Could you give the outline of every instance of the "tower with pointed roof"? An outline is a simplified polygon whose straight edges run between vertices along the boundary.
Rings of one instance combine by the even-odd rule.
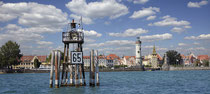
[[[158,66],[158,60],[156,51],[155,46],[154,44],[153,51],[151,61],[151,65],[153,68],[157,68]]]
[[[157,55],[155,47],[155,44],[153,47],[153,51],[152,55]]]

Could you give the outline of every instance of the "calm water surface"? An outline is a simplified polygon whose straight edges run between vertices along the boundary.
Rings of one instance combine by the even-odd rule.
[[[74,87],[64,87],[57,89],[53,88],[49,88],[49,73],[34,73],[12,74],[0,74],[0,94],[8,93],[17,94],[68,94],[123,94],[210,94],[210,71],[148,71],[146,72],[101,72],[100,75],[100,82],[101,86],[97,87],[88,87],[90,86],[76,88]],[[87,72],[86,75],[86,80],[88,84],[89,78],[88,80],[89,76]]]

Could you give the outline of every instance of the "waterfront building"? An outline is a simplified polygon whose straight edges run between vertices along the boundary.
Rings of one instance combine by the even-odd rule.
[[[102,55],[98,56],[98,58],[99,66],[103,67],[107,67],[107,62],[106,57],[107,56]]]
[[[186,55],[181,55],[182,58],[182,62],[184,66],[193,66],[193,63],[196,61],[197,57],[192,53],[188,54],[190,55],[184,56]]]
[[[119,65],[120,59],[120,57],[115,54],[108,54],[110,55],[106,56],[107,64],[108,67],[113,67],[115,65],[113,64]]]
[[[90,56],[83,56],[84,67],[89,67],[90,65]]]
[[[140,65],[136,63],[136,57],[134,56],[123,56],[122,59],[122,63],[123,65],[127,65],[128,67]]]
[[[17,69],[23,68],[26,69],[31,69],[35,68],[34,65],[34,60],[37,59],[40,61],[38,62],[45,63],[46,63],[46,60],[47,56],[22,56],[20,60],[21,60],[21,63],[18,65],[14,66],[16,70]]]
[[[158,54],[157,53],[155,47],[154,45],[153,49],[153,53],[143,57],[145,58],[142,60],[142,64],[145,66],[151,66],[153,68],[159,68],[160,62],[162,61],[162,57]]]
[[[201,63],[202,65],[203,63],[204,60],[210,61],[210,59],[208,55],[198,55],[197,58]]]
[[[113,67],[115,65],[120,65],[120,58],[115,54],[111,54],[107,56],[102,55],[98,56],[99,66],[108,67]],[[90,65],[90,56],[83,56],[84,64],[85,67],[89,67]]]

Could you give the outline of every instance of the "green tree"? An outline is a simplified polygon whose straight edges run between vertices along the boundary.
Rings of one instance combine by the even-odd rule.
[[[201,63],[200,60],[196,59],[194,63],[193,61],[194,65],[194,66],[198,66],[202,64]]]
[[[182,60],[180,53],[176,52],[178,51],[172,50],[170,50],[166,52],[169,62],[170,65],[180,65]]]
[[[12,70],[12,65],[16,65],[20,63],[20,59],[22,56],[23,55],[19,53],[21,53],[20,47],[17,43],[12,41],[9,41],[3,45],[0,49],[1,58],[1,62],[0,62],[2,67],[4,67],[11,68]]]
[[[40,61],[36,58],[35,60],[34,58],[34,66],[35,68],[39,68],[41,64],[41,62],[38,62]]]
[[[2,55],[0,51],[0,68],[4,67],[3,66],[2,59]]]
[[[207,67],[208,65],[209,67],[209,62],[210,61],[206,60],[201,61],[203,62],[203,66]]]
[[[61,51],[60,50],[61,54],[61,63],[63,63],[64,57],[64,53]],[[52,58],[51,52],[49,56],[48,56],[46,61],[49,62],[51,62],[51,56]]]

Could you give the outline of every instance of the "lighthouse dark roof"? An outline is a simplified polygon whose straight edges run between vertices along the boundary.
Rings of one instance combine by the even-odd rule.
[[[137,39],[136,44],[140,44],[141,42],[142,41],[138,40]]]

